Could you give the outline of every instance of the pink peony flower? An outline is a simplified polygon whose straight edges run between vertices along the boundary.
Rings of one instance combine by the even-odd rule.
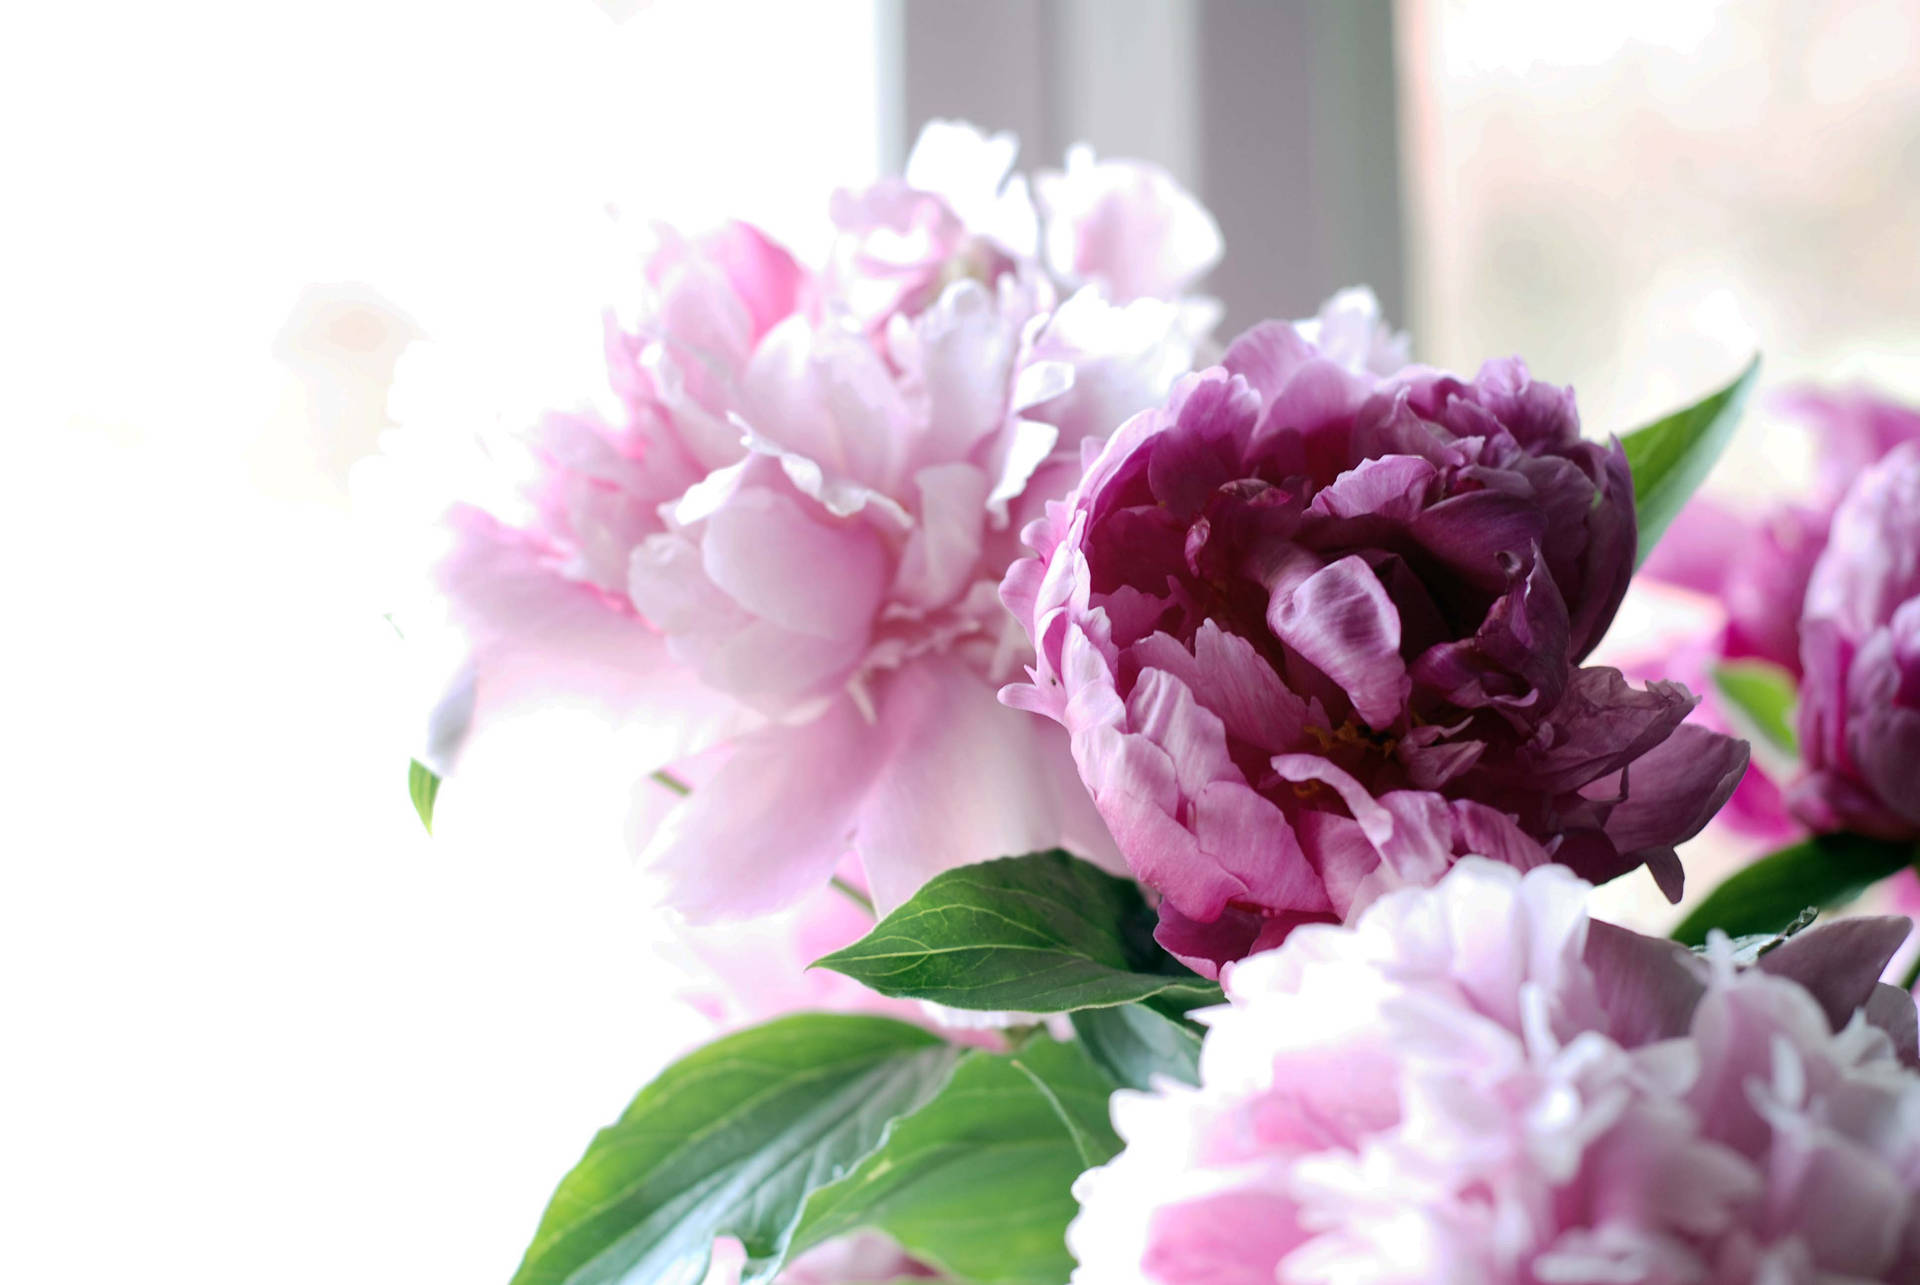
[[[764,913],[816,888],[851,850],[883,910],[952,865],[1057,845],[1113,862],[1111,841],[1073,774],[1061,733],[999,706],[992,694],[1028,657],[994,590],[1019,548],[1016,532],[1076,478],[1081,442],[1160,400],[1194,355],[1183,301],[1142,298],[1116,305],[1093,286],[1066,297],[1035,257],[1038,221],[1020,184],[1006,180],[1012,141],[936,124],[916,148],[904,181],[836,199],[842,241],[825,274],[811,274],[757,231],[737,224],[695,241],[667,233],[636,315],[610,324],[607,351],[618,407],[612,415],[551,415],[534,429],[526,501],[510,511],[457,507],[448,520],[454,544],[435,574],[470,645],[469,685],[444,707],[443,766],[465,730],[503,703],[576,703],[658,731],[642,773],[698,755],[710,778],[657,827],[635,827],[646,858],[670,879],[674,903],[696,917]]]
[[[878,326],[896,311],[917,312],[932,303],[948,283],[966,276],[990,285],[1004,275],[1044,268],[1065,291],[1091,285],[1109,302],[1123,304],[1140,299],[1182,300],[1197,338],[1210,328],[1217,312],[1212,301],[1189,297],[1198,282],[1220,259],[1223,247],[1217,223],[1204,207],[1158,166],[1127,160],[1097,161],[1085,146],[1069,149],[1065,171],[1042,171],[1031,196],[1024,177],[1011,173],[1018,145],[1010,133],[987,137],[965,124],[934,120],[925,127],[901,178],[882,181],[862,193],[836,193],[831,211],[841,235],[829,284],[852,313]]]
[[[935,120],[924,128],[900,177],[884,179],[862,192],[840,191],[834,195],[830,213],[841,234],[829,270],[829,287],[836,302],[872,327],[880,328],[896,313],[914,314],[931,305],[954,279],[971,278],[990,285],[1002,276],[1035,266],[1040,236],[1039,218],[1024,178],[1011,172],[1019,145],[1011,134],[984,135],[967,124]]]
[[[1774,407],[1804,422],[1813,433],[1818,465],[1809,495],[1801,502],[1782,504],[1751,519],[1704,498],[1691,501],[1645,564],[1646,575],[1704,594],[1723,603],[1727,617],[1716,641],[1718,654],[1729,659],[1756,658],[1776,664],[1797,676],[1800,671],[1799,623],[1808,580],[1825,544],[1833,513],[1854,477],[1901,443],[1920,440],[1920,413],[1864,390],[1834,391],[1798,386],[1773,397]]]
[[[1166,1082],[1153,1094],[1118,1093],[1112,1111],[1126,1150],[1075,1184],[1082,1209],[1068,1235],[1084,1285],[1308,1285],[1546,1285],[1733,1285],[1920,1280],[1920,1096],[1913,998],[1874,979],[1907,932],[1905,920],[1855,919],[1813,929],[1740,969],[1723,937],[1704,960],[1674,945],[1587,919],[1585,882],[1553,865],[1523,873],[1498,862],[1467,858],[1432,888],[1399,890],[1378,900],[1349,927],[1313,926],[1227,970],[1228,1005],[1208,1012],[1199,1088]]]
[[[1686,507],[1643,567],[1645,576],[1702,594],[1719,604],[1724,618],[1688,657],[1703,676],[1722,660],[1760,660],[1776,665],[1798,680],[1802,675],[1801,617],[1813,568],[1826,547],[1835,509],[1854,477],[1900,443],[1920,441],[1920,413],[1862,389],[1836,391],[1801,386],[1774,395],[1773,407],[1804,422],[1813,434],[1818,465],[1808,494],[1796,502],[1782,503],[1756,515],[1743,515],[1703,497]],[[1785,843],[1803,830],[1783,800],[1792,780],[1777,768],[1769,776],[1764,762],[1746,774],[1721,817],[1770,844]],[[1717,694],[1709,689],[1693,720],[1716,731],[1730,726]]]
[[[1800,628],[1803,668],[1798,730],[1807,777],[1793,787],[1790,798],[1796,814],[1815,830],[1846,829],[1893,839],[1920,838],[1920,441],[1898,446],[1859,477],[1836,509],[1825,549],[1810,576]]]
[[[1520,362],[1489,363],[1472,382],[1414,366],[1394,372],[1391,349],[1355,340],[1348,298],[1319,327],[1320,348],[1294,327],[1268,322],[1234,341],[1221,367],[1187,378],[1166,405],[1127,422],[1090,462],[1080,487],[1025,534],[1040,557],[1011,568],[1002,594],[1038,646],[1031,684],[1010,685],[1002,698],[1065,724],[1081,774],[1136,876],[1162,894],[1160,940],[1202,970],[1277,942],[1299,921],[1343,917],[1384,886],[1434,880],[1458,853],[1492,854],[1524,868],[1553,858],[1598,881],[1645,864],[1676,899],[1682,877],[1672,846],[1697,832],[1741,777],[1747,749],[1728,737],[1681,725],[1693,698],[1671,682],[1634,689],[1613,669],[1576,667],[1610,622],[1631,573],[1635,536],[1631,489],[1621,448],[1582,441],[1570,393],[1531,381]]]
[[[1042,172],[1036,179],[1036,195],[1046,215],[1045,250],[1047,262],[1058,278],[1072,284],[1096,283],[1117,303],[1143,298],[1175,299],[1187,294],[1220,258],[1224,247],[1219,227],[1207,209],[1159,167],[1126,160],[1097,161],[1090,147],[1077,146],[1068,150],[1065,171]]]

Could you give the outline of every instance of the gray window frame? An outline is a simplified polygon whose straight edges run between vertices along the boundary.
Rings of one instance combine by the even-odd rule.
[[[1067,144],[1085,140],[1103,154],[1136,156],[1159,163],[1200,195],[1221,222],[1229,257],[1207,286],[1226,305],[1225,334],[1269,315],[1303,315],[1342,285],[1370,284],[1391,318],[1406,317],[1405,249],[1393,6],[1390,0],[876,0],[880,56],[881,159],[893,169],[925,120],[946,116],[1019,133],[1027,166],[1055,163]]]

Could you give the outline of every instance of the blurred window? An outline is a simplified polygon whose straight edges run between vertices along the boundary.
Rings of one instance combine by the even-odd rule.
[[[1623,0],[1607,4],[1541,4],[1531,0],[1402,0],[1397,12],[1413,325],[1423,358],[1468,368],[1486,356],[1522,352],[1539,376],[1576,384],[1590,425],[1624,429],[1729,376],[1752,345],[1764,350],[1767,380],[1868,378],[1912,396],[1920,384],[1920,7],[1909,0],[1764,0]],[[1795,458],[1785,447],[1742,462],[1721,485],[1762,485]]]

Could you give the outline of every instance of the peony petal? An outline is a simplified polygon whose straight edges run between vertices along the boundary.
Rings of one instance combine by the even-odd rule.
[[[1219,260],[1223,247],[1220,231],[1211,214],[1161,167],[1138,161],[1096,161],[1091,149],[1078,144],[1068,150],[1066,172],[1043,172],[1036,177],[1036,195],[1047,216],[1045,247],[1050,268],[1066,280],[1099,282],[1116,301],[1174,298],[1187,290]]]
[[[1354,821],[1359,825],[1369,841],[1377,848],[1392,842],[1395,826],[1393,814],[1381,806],[1356,778],[1327,759],[1317,755],[1296,753],[1275,756],[1270,764],[1283,780],[1298,782],[1318,781],[1332,788],[1340,797]]]
[[[1157,943],[1189,967],[1206,977],[1217,979],[1223,967],[1250,955],[1261,934],[1266,919],[1256,912],[1226,907],[1211,922],[1193,919],[1182,912],[1172,899],[1161,902],[1154,938]]]
[[[1625,772],[1627,797],[1609,812],[1605,827],[1608,836],[1623,853],[1674,846],[1700,832],[1729,798],[1748,767],[1748,744],[1693,723],[1683,723],[1664,741],[1637,758]]]
[[[1267,620],[1277,637],[1346,691],[1360,717],[1376,730],[1389,729],[1400,717],[1412,686],[1399,652],[1400,630],[1398,614],[1386,592],[1363,559],[1351,555],[1315,572],[1283,598],[1276,596],[1267,609]]]
[[[1804,608],[1806,618],[1835,620],[1849,636],[1859,640],[1890,620],[1900,603],[1920,596],[1920,442],[1909,442],[1895,449],[1860,477],[1835,511],[1827,544],[1808,583]]]
[[[830,525],[807,514],[795,500],[766,488],[744,489],[707,519],[700,543],[702,567],[714,584],[748,612],[791,632],[822,638],[864,637],[886,589],[887,553],[872,530],[853,524]]]
[[[1863,1009],[1868,1021],[1885,1032],[1893,1044],[1897,1055],[1910,1068],[1920,1069],[1920,1019],[1916,1016],[1915,997],[1911,992],[1896,986],[1878,983],[1873,989]]]
[[[808,462],[827,477],[855,483],[888,495],[901,474],[915,416],[881,355],[863,337],[811,327],[805,318],[795,317],[781,323],[762,341],[742,376],[741,413],[754,432],[778,448]]]
[[[1593,667],[1575,671],[1564,696],[1519,756],[1513,778],[1547,794],[1573,790],[1599,781],[1663,743],[1681,724],[1697,699],[1676,683],[1656,682],[1634,689],[1617,670]]]
[[[816,720],[799,726],[775,725],[735,741],[720,769],[668,815],[642,851],[641,860],[666,877],[673,905],[698,921],[763,914],[788,906],[824,883],[853,843],[861,803],[883,758],[881,741],[850,700],[842,699]]]
[[[860,807],[855,844],[877,906],[884,913],[903,901],[934,875],[965,864],[1060,847],[1118,872],[1125,870],[1085,787],[1076,776],[1063,729],[997,703],[993,688],[958,659],[928,659],[897,672],[875,691],[880,720],[865,736],[882,747],[871,791]]]
[[[1422,500],[1426,487],[1438,474],[1432,463],[1415,456],[1392,455],[1364,460],[1354,468],[1340,474],[1332,483],[1317,493],[1308,509],[1314,514],[1340,518],[1379,516],[1402,522],[1412,522],[1422,514]]]
[[[1201,853],[1239,880],[1246,890],[1243,895],[1267,913],[1290,912],[1311,914],[1331,911],[1331,904],[1317,870],[1309,863],[1283,812],[1241,781],[1217,780],[1202,788],[1193,799],[1188,821]]]
[[[1215,489],[1240,475],[1240,456],[1259,413],[1259,400],[1243,381],[1210,371],[1179,384],[1168,410],[1173,424],[1153,441],[1146,465],[1154,497],[1180,519],[1196,517]]]
[[[1168,671],[1151,669],[1141,672],[1127,701],[1127,729],[1161,747],[1175,768],[1177,787],[1182,794],[1190,797],[1217,780],[1245,781],[1228,752],[1224,725],[1218,715],[1196,702],[1194,693]]]
[[[669,656],[664,638],[594,588],[559,577],[526,539],[479,511],[462,507],[447,516],[455,544],[432,572],[468,654],[462,680],[472,691],[449,704],[450,717],[438,742],[446,765],[458,757],[453,722],[464,724],[463,736],[478,736],[499,721],[538,709],[571,708],[586,711],[623,728],[645,770],[671,763],[760,721],[730,697],[705,685]]]
[[[1175,818],[1180,799],[1169,754],[1147,738],[1106,725],[1073,737],[1074,758],[1098,805],[1100,815],[1134,875],[1186,915],[1205,923],[1217,918],[1230,902],[1247,894],[1245,884],[1204,854],[1192,830]]]
[[[926,401],[926,412],[911,440],[909,467],[967,459],[980,442],[1003,429],[1010,416],[1009,390],[1013,380],[1023,318],[1008,319],[1001,314],[988,290],[970,279],[948,287],[933,307],[915,321],[917,360],[906,372]]]
[[[1802,985],[1820,1003],[1834,1029],[1838,1032],[1872,997],[1876,983],[1909,934],[1912,925],[1904,918],[1885,916],[1855,916],[1809,928],[1759,957],[1758,968],[1771,975],[1785,977]]]
[[[1243,1190],[1222,1193],[1157,1209],[1148,1231],[1148,1244],[1140,1264],[1141,1280],[1163,1285],[1274,1285],[1282,1259],[1308,1236],[1297,1221],[1293,1202],[1278,1192]]]
[[[1268,663],[1246,639],[1223,630],[1215,621],[1205,620],[1195,633],[1191,651],[1166,633],[1155,633],[1132,645],[1132,654],[1145,670],[1163,670],[1177,679],[1201,704],[1219,715],[1229,736],[1268,752],[1282,752],[1299,744],[1309,715],[1304,701],[1284,685]]]
[[[1546,523],[1533,498],[1480,489],[1447,498],[1423,510],[1410,527],[1416,541],[1470,584],[1491,592],[1504,591],[1509,579],[1509,567],[1530,561],[1533,549],[1546,537]]]
[[[903,550],[893,589],[895,597],[918,608],[935,608],[954,601],[979,577],[989,480],[985,472],[971,464],[957,463],[922,468],[913,479],[919,495],[918,520]]]
[[[1589,926],[1583,961],[1592,972],[1599,1004],[1607,1016],[1607,1034],[1625,1046],[1632,1047],[1683,1036],[1690,1030],[1693,1013],[1706,989],[1708,968],[1700,957],[1679,944],[1646,936],[1597,920]]]
[[[699,549],[681,535],[655,536],[634,551],[629,574],[629,592],[637,608],[669,635],[668,652],[699,675],[702,682],[770,714],[792,715],[794,704],[825,695],[843,679],[862,655],[868,639],[865,630],[833,638],[794,632],[770,621],[755,619],[709,579]]]
[[[1296,369],[1314,357],[1316,348],[1289,322],[1269,320],[1259,323],[1245,331],[1230,344],[1221,360],[1222,367],[1229,372],[1242,377],[1264,400],[1271,401],[1280,394]]]

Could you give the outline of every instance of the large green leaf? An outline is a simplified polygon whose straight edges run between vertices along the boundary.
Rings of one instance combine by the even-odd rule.
[[[1062,1285],[1073,1269],[1063,1236],[1077,1209],[1070,1185],[1084,1169],[1117,1153],[1120,1143],[1106,1119],[1110,1085],[1076,1043],[1058,1043],[1042,1035],[1011,1055],[971,1053],[935,1100],[895,1124],[884,1143],[849,1176],[811,1196],[790,1245],[793,1253],[864,1227],[884,1232],[915,1257],[956,1278],[984,1285]],[[753,1281],[770,1279],[777,1263],[750,1264]]]
[[[1193,1085],[1199,1082],[1198,1062],[1203,1035],[1199,1029],[1176,1016],[1168,1015],[1144,1003],[1075,1011],[1071,1016],[1073,1028],[1092,1060],[1119,1086],[1142,1090],[1151,1089],[1155,1076],[1167,1076]]]
[[[1644,562],[1670,523],[1704,480],[1730,440],[1758,373],[1760,360],[1757,354],[1738,377],[1720,391],[1669,415],[1620,437],[1632,474],[1638,530],[1637,566]]]
[[[1185,996],[1192,1003],[1220,997],[1218,987],[1186,969],[1152,941],[1153,917],[1137,886],[1057,850],[968,866],[936,876],[859,941],[816,962],[889,996],[922,999],[961,1009],[1047,1013],[1131,1003],[1162,994]]]
[[[431,835],[434,806],[442,779],[418,760],[410,760],[408,786],[410,799],[427,832]]]
[[[576,1167],[561,1181],[514,1280],[514,1285],[601,1285],[608,1282],[699,1281],[716,1235],[736,1235],[755,1259],[774,1261],[783,1253],[802,1205],[815,1190],[839,1180],[875,1150],[896,1118],[912,1113],[941,1093],[961,1054],[918,1026],[877,1017],[809,1014],[783,1019],[724,1038],[680,1060],[639,1093],[618,1122],[600,1132]]]
[[[1111,1086],[1104,1080],[1082,1044],[1057,1042],[1046,1036],[1037,1036],[1009,1057],[1011,1062],[1034,1086],[1053,1109],[1074,1144],[1084,1170],[1104,1163],[1118,1153],[1122,1144],[1110,1121],[1109,1099]]]
[[[1768,855],[1736,872],[1706,896],[1673,932],[1673,939],[1694,947],[1704,943],[1710,929],[1719,928],[1733,938],[1784,932],[1809,906],[1827,910],[1849,903],[1872,885],[1913,863],[1916,846],[1848,834],[1834,834],[1811,838]]]

